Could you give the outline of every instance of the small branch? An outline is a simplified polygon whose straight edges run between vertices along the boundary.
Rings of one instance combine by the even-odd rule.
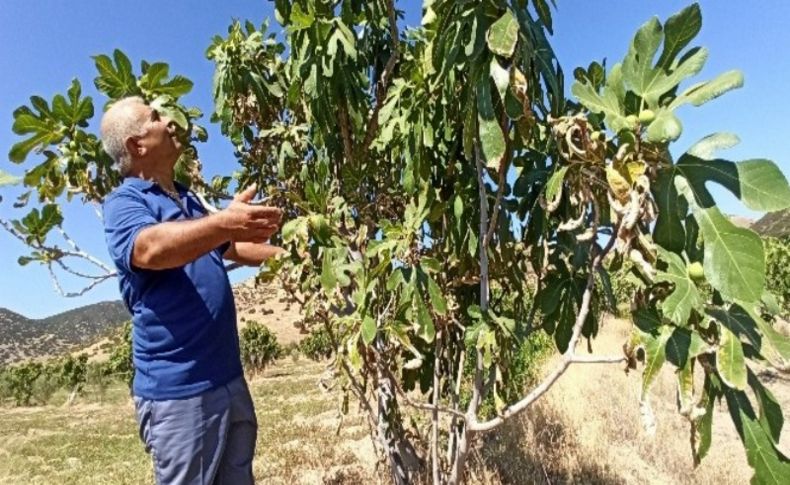
[[[464,417],[465,426],[460,432],[454,458],[451,465],[449,483],[454,484],[461,483],[466,462],[469,451],[473,430],[469,425],[477,422],[477,412],[483,397],[484,388],[483,367],[483,356],[479,347],[476,351],[476,365],[471,398]],[[480,201],[479,252],[480,274],[480,306],[482,311],[487,311],[489,306],[489,288],[488,259],[486,242],[488,230],[488,217],[487,196],[484,181],[484,170],[480,154],[479,139],[475,144],[475,159]]]
[[[509,138],[507,135],[507,116],[503,111],[501,125],[503,132],[505,132],[506,148],[500,163],[498,172],[497,193],[490,220],[489,226],[483,241],[484,246],[488,246],[496,228],[499,212],[504,190],[507,169],[510,163],[510,155],[511,151]]]
[[[506,165],[504,161],[500,168],[496,198],[492,210],[491,218],[487,232],[483,241],[483,244],[486,248],[489,245],[498,221],[498,216],[500,211],[500,207],[503,195],[505,182]]]
[[[50,274],[54,286],[56,290],[61,296],[68,298],[82,296],[99,284],[106,280],[117,276],[113,273],[96,279],[93,282],[77,292],[65,292],[62,287],[57,276],[54,271],[51,263],[47,263],[47,268]]]
[[[117,272],[112,272],[106,273],[102,275],[92,275],[80,272],[72,268],[59,259],[53,261],[66,272],[78,277],[91,280],[96,280],[98,279],[103,280],[112,277],[117,276]]]
[[[483,312],[488,311],[489,299],[488,258],[487,249],[483,243],[488,227],[488,223],[487,216],[488,212],[486,191],[483,178],[484,174],[484,170],[480,156],[479,147],[477,143],[475,145],[475,155],[480,202],[479,251],[480,277],[480,307]],[[472,396],[467,410],[466,417],[467,421],[475,421],[477,410],[482,399],[483,385],[483,360],[481,351],[477,348],[476,353],[476,367],[472,392]]]
[[[350,123],[348,113],[347,101],[343,99],[338,110],[338,119],[341,135],[346,163],[352,163],[354,158],[353,155],[353,141],[350,127]]]
[[[462,412],[457,410],[441,406],[417,402],[408,397],[408,396],[397,381],[391,371],[388,369],[385,371],[395,385],[395,388],[398,394],[402,399],[404,403],[413,408],[428,411],[448,414],[462,419],[466,419],[466,415]]]
[[[23,235],[16,231],[13,227],[8,221],[4,219],[0,219],[0,224],[6,231],[26,245],[28,244],[26,240]]]
[[[586,355],[588,356],[580,355],[573,355],[570,360],[571,363],[583,363],[587,364],[604,363],[617,363],[626,362],[626,356],[606,356]]]
[[[430,442],[432,466],[433,483],[436,485],[441,485],[440,476],[440,467],[438,450],[439,444],[439,413],[438,408],[440,396],[440,375],[439,368],[441,360],[441,343],[442,333],[440,330],[435,337],[435,356],[433,378],[433,390],[432,403],[434,407],[431,417],[431,438]]]
[[[113,272],[112,268],[96,258],[87,253],[86,253],[79,248],[74,240],[59,226],[56,227],[63,238],[75,251],[64,252],[63,255],[78,257],[85,259],[108,273]]]
[[[484,181],[484,170],[479,151],[479,145],[475,144],[475,153],[480,201],[479,251],[480,267],[480,306],[482,311],[488,311],[489,302],[488,255],[486,245],[484,244],[488,230],[488,211],[487,196]]]
[[[454,387],[450,385],[452,393],[451,396],[453,408],[457,409],[460,405],[459,401],[460,389],[462,383],[464,363],[465,361],[465,349],[459,346],[459,358],[456,365],[457,371],[456,380]],[[452,455],[454,451],[458,435],[457,422],[458,418],[454,415],[451,420],[450,431],[447,447],[447,461],[451,463],[452,461]]]

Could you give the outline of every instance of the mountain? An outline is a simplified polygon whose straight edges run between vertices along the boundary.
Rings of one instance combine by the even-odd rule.
[[[87,346],[111,333],[131,317],[121,301],[110,301],[84,306],[42,319],[31,319],[4,308],[0,308],[0,365],[28,359],[60,355],[69,351]]]
[[[790,209],[786,209],[784,210],[765,214],[764,216],[751,225],[751,229],[764,236],[783,237],[790,237]]]
[[[122,324],[131,318],[121,300],[88,305],[39,320],[31,319],[4,308],[0,308],[0,365],[24,360],[58,356],[68,353],[87,352],[92,360],[107,357],[107,348],[113,345],[111,337]],[[278,283],[256,285],[254,279],[232,285],[240,328],[253,321],[266,325],[283,345],[301,340],[305,335],[297,325],[303,318],[297,304],[290,300]]]

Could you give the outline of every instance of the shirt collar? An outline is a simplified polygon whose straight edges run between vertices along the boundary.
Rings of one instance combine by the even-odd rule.
[[[154,187],[161,192],[161,188],[155,183],[153,181],[142,179],[138,177],[130,176],[124,177],[123,184],[128,185],[139,189],[142,191],[149,191]],[[177,190],[180,192],[187,190],[185,186],[174,180],[174,184]]]

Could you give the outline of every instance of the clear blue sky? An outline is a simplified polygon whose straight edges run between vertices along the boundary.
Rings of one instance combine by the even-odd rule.
[[[95,70],[90,56],[122,48],[138,67],[141,59],[170,62],[172,73],[180,73],[192,79],[196,85],[185,101],[201,108],[208,118],[212,108],[211,93],[212,63],[203,56],[213,34],[224,34],[232,18],[249,19],[258,24],[266,17],[272,17],[272,2],[259,0],[191,1],[151,1],[119,2],[91,0],[68,2],[61,0],[3,0],[0,15],[0,169],[21,176],[21,168],[7,161],[8,148],[19,139],[11,132],[12,111],[35,93],[49,99],[56,93],[64,92],[73,77],[78,77],[99,108],[104,101],[92,85]],[[736,132],[743,142],[727,154],[733,160],[761,157],[775,160],[786,175],[790,173],[790,136],[789,132],[790,100],[784,89],[790,73],[790,34],[785,26],[790,16],[790,1],[728,2],[702,0],[703,28],[695,43],[710,48],[709,60],[701,76],[707,78],[736,67],[745,72],[746,86],[700,108],[684,108],[680,115],[686,129],[677,147],[682,150],[703,136],[716,131]],[[635,29],[654,14],[664,19],[689,3],[672,0],[616,0],[582,1],[558,0],[553,43],[566,73],[570,74],[574,67],[607,57],[610,65],[623,58]],[[23,245],[0,230],[0,305],[33,318],[39,318],[97,301],[119,298],[115,280],[106,282],[81,298],[61,298],[55,291],[44,268],[34,265],[20,269],[15,260],[26,251]],[[85,249],[108,262],[99,220],[93,212],[76,204],[66,209],[66,228]],[[199,148],[206,176],[231,170],[234,163],[232,147],[206,119],[210,141]],[[721,196],[724,212],[756,217],[731,197]],[[419,0],[397,2],[408,10],[407,24],[419,23]],[[4,200],[0,205],[0,218],[19,217],[20,213],[9,210],[14,191],[3,191]],[[253,272],[246,270],[231,275],[234,281],[251,276]]]

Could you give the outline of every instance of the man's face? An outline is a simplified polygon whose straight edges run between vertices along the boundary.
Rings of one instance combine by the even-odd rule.
[[[139,104],[134,106],[136,114],[143,123],[144,134],[139,137],[137,143],[144,151],[143,156],[150,159],[176,161],[182,150],[182,146],[176,135],[176,131],[174,123],[167,117],[160,114],[156,109],[144,104]]]

